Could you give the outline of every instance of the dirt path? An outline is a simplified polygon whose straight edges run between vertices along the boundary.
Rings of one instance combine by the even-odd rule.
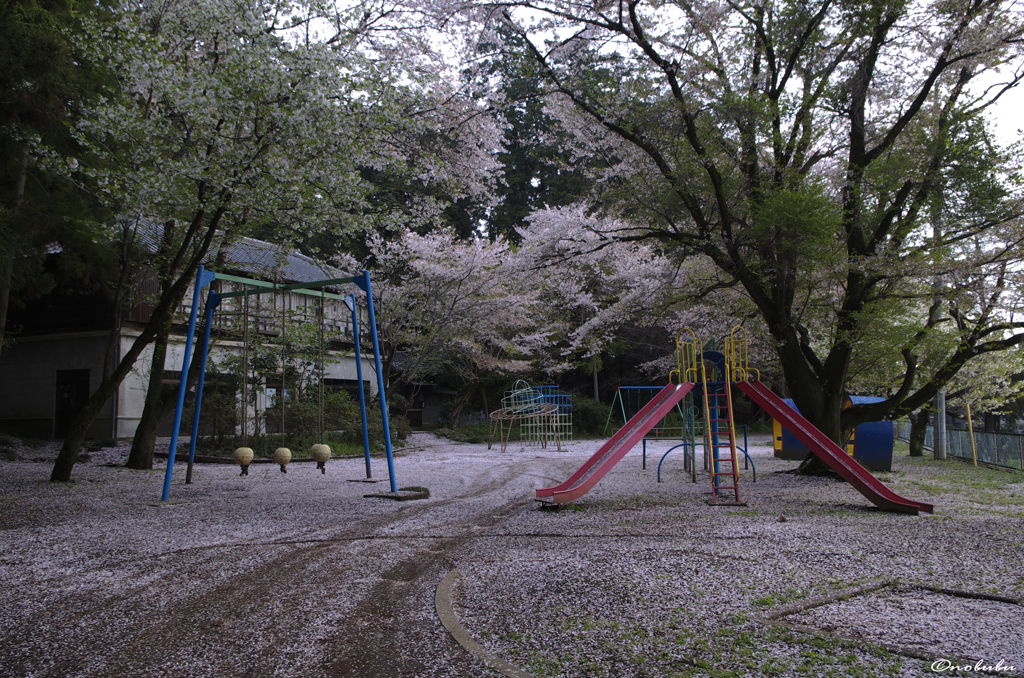
[[[532,506],[534,477],[549,477],[559,462],[534,458],[508,463],[464,464],[448,478],[456,492],[446,492],[435,473],[445,473],[443,458],[420,474],[406,472],[406,478],[440,491],[431,500],[401,503],[361,497],[381,487],[337,481],[332,489],[334,508],[319,506],[308,496],[262,494],[256,484],[292,481],[272,474],[244,485],[220,469],[217,480],[174,488],[177,502],[157,509],[132,496],[105,508],[108,515],[88,517],[125,527],[105,545],[103,537],[74,556],[56,557],[47,576],[24,576],[18,588],[2,593],[4,643],[0,644],[0,665],[5,675],[62,677],[69,676],[389,676],[442,674],[446,666],[468,676],[473,661],[450,637],[433,614],[433,592],[466,538]],[[257,539],[232,538],[232,524],[240,510],[255,524],[277,512],[286,529],[271,529]],[[303,511],[341,516],[333,525],[295,528]],[[153,532],[153,551],[130,542],[139,516]],[[103,510],[99,505],[75,506],[76,487],[62,499],[69,514]],[[158,548],[187,542],[193,533],[194,547]],[[89,566],[72,567],[68,561],[85,557]],[[73,526],[65,521],[56,529],[73,534]],[[41,487],[45,494],[61,494],[61,488]],[[5,557],[4,565],[17,565],[17,557]],[[35,521],[23,514],[19,527]],[[40,506],[43,519],[54,506]]]

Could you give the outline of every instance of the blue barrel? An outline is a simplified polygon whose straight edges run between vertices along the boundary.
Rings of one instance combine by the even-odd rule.
[[[866,468],[873,471],[891,471],[892,463],[894,430],[892,421],[865,422],[857,426],[847,445],[847,452]],[[810,450],[776,419],[773,423],[774,441],[774,457],[792,460],[804,460],[808,455]],[[866,404],[880,402],[885,399],[879,397],[851,396],[846,399],[844,408],[856,404]],[[787,404],[799,412],[792,399],[783,399]]]
[[[878,422],[866,422],[857,426],[847,446],[853,448],[853,458],[866,468],[873,471],[891,471],[892,467],[894,436],[894,426],[892,421],[880,421]],[[885,398],[858,396],[851,396],[847,398],[844,408],[859,404],[867,404],[881,402]]]
[[[773,425],[774,457],[791,460],[802,460],[806,458],[810,452],[809,448],[801,442],[787,429],[777,420],[773,420]],[[787,399],[783,401],[799,413],[799,409],[795,405],[792,399]]]

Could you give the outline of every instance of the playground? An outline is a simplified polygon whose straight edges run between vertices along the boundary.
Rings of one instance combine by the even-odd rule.
[[[48,450],[19,450],[18,459],[0,465],[1,626],[0,666],[11,676],[766,676],[899,676],[958,675],[942,666],[990,667],[992,675],[1020,675],[1024,662],[1024,585],[1019,560],[1024,547],[1024,476],[948,460],[912,459],[898,446],[891,472],[877,474],[894,493],[935,505],[933,514],[881,510],[847,482],[786,474],[797,462],[774,458],[768,435],[749,441],[758,476],[739,469],[745,506],[711,505],[706,472],[693,484],[681,454],[667,457],[658,484],[655,460],[671,442],[649,442],[646,470],[637,445],[584,496],[559,508],[535,501],[535,491],[566,480],[604,441],[574,440],[555,446],[511,442],[504,453],[416,432],[394,460],[399,485],[426,486],[430,499],[401,502],[364,496],[388,489],[386,459],[373,458],[375,484],[365,482],[363,459],[331,459],[323,475],[310,464],[296,464],[284,475],[272,464],[253,465],[243,478],[235,465],[196,464],[192,484],[175,483],[171,500],[158,501],[164,467],[141,473],[110,465],[124,461],[125,447],[94,453],[71,485],[48,483]]]

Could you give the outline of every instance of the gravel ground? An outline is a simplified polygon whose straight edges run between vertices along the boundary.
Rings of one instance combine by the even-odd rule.
[[[429,500],[398,502],[362,496],[387,490],[387,483],[363,484],[363,460],[331,460],[325,476],[303,463],[282,474],[273,465],[254,465],[244,479],[232,465],[197,465],[193,485],[183,485],[184,464],[177,465],[170,503],[159,503],[164,467],[142,472],[119,468],[128,451],[123,447],[96,452],[77,466],[70,486],[47,482],[56,448],[28,449],[7,441],[0,477],[0,674],[14,676],[498,676],[456,643],[437,620],[433,591],[453,567],[463,574],[455,588],[455,613],[469,634],[491,652],[535,676],[830,676],[1024,675],[1024,475],[900,455],[882,479],[903,496],[935,503],[935,515],[908,516],[879,511],[846,483],[784,474],[796,463],[773,459],[767,438],[751,449],[759,478],[740,477],[745,506],[709,506],[706,473],[692,485],[675,453],[664,462],[662,483],[656,483],[657,460],[668,443],[650,443],[646,471],[635,449],[586,497],[555,512],[533,502],[533,489],[563,481],[600,443],[573,441],[563,451],[512,444],[505,453],[416,433],[395,464],[399,487],[426,486]],[[386,478],[384,461],[374,459],[374,473]]]

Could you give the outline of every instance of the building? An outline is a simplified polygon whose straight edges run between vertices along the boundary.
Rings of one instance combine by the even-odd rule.
[[[133,306],[119,313],[99,287],[85,283],[76,288],[61,288],[10,314],[10,324],[22,328],[13,347],[0,357],[0,431],[39,438],[64,437],[77,413],[101,382],[106,364],[116,365],[141,332],[154,307],[148,302],[158,290],[155,276],[142,276]],[[224,301],[215,313],[207,384],[226,383],[238,394],[238,365],[246,347],[242,328],[248,326],[249,352],[256,344],[268,356],[280,348],[281,327],[302,328],[310,342],[323,338],[325,388],[358,391],[351,312],[344,302],[296,292],[279,292]],[[301,255],[258,240],[247,238],[220,248],[218,262],[210,265],[216,272],[281,284],[340,278],[346,274]],[[151,344],[93,423],[88,436],[100,439],[133,437],[142,414],[152,359]],[[249,412],[252,423],[272,432],[276,426],[261,415],[274,405],[282,389],[287,396],[293,385],[281,382],[281,369],[270,366],[249,385],[257,397]],[[177,312],[168,351],[163,381],[167,387],[179,382],[192,293],[191,289]],[[359,306],[363,376],[367,397],[376,396],[377,385],[364,307]],[[149,221],[140,228],[140,240],[153,251],[161,227]],[[243,283],[219,279],[213,283],[219,292],[242,288]],[[166,420],[161,434],[170,435],[171,420]],[[327,290],[345,294],[355,289]],[[323,300],[322,322],[318,308]]]

